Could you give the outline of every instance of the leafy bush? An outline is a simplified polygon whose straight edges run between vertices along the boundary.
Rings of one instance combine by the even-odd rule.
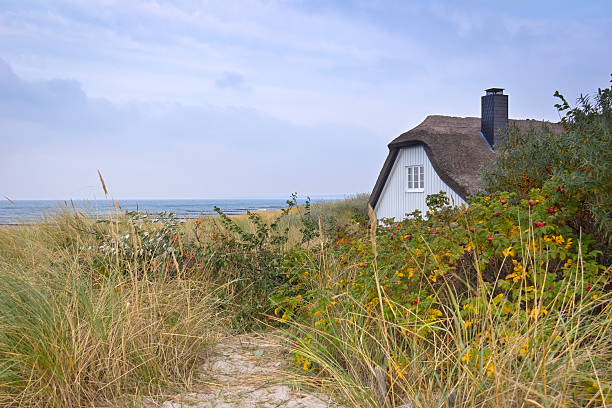
[[[612,358],[612,346],[599,335],[610,331],[610,267],[600,264],[594,239],[587,234],[579,235],[565,221],[574,211],[563,207],[565,193],[552,189],[533,189],[526,194],[502,193],[475,197],[468,208],[449,208],[443,195],[430,196],[428,218],[416,214],[401,222],[384,221],[380,228],[362,229],[341,239],[329,240],[324,248],[295,248],[285,262],[287,281],[274,295],[275,314],[294,329],[294,360],[303,370],[330,376],[328,391],[354,406],[380,406],[381,396],[371,392],[383,380],[385,391],[382,400],[400,404],[406,397],[424,407],[459,398],[462,406],[504,405],[500,400],[519,405],[530,399],[546,405],[558,400],[557,406],[596,406],[612,397],[612,389],[606,385],[612,378],[606,359]],[[594,356],[567,368],[578,348]],[[558,386],[554,383],[564,378],[568,380]]]
[[[145,271],[152,271],[150,278],[158,278],[162,276],[175,277],[177,273],[184,269],[186,261],[194,262],[195,256],[191,253],[186,253],[183,244],[184,231],[172,212],[162,212],[152,216],[133,211],[118,219],[103,219],[97,221],[98,226],[92,230],[97,240],[97,245],[91,245],[86,249],[95,255],[95,268],[102,273],[109,270],[109,262],[118,265],[112,265],[128,273],[135,273],[140,276]]]
[[[527,194],[533,188],[543,188],[547,182],[565,193],[565,206],[574,206],[575,214],[567,221],[577,230],[582,229],[588,232],[598,232],[606,240],[608,245],[612,242],[612,219],[610,202],[612,202],[612,88],[598,90],[593,102],[588,96],[581,96],[576,107],[572,108],[561,94],[555,93],[561,102],[555,105],[564,116],[561,121],[565,129],[564,133],[556,134],[546,127],[539,129],[534,128],[522,134],[517,128],[510,128],[507,136],[503,138],[497,153],[495,164],[483,178],[486,189],[490,192],[506,191]]]
[[[309,249],[315,242],[320,242],[325,235],[330,234],[350,223],[350,218],[362,212],[366,196],[360,196],[336,203],[311,204],[308,197],[303,206],[299,206],[295,192],[287,202],[287,207],[268,220],[264,220],[265,213],[247,213],[245,222],[240,223],[239,218],[226,216],[219,208],[214,209],[220,216],[211,220],[197,221],[195,229],[195,242],[185,243],[201,262],[204,273],[226,287],[228,294],[234,301],[231,314],[234,320],[235,330],[249,330],[260,325],[260,320],[265,320],[275,306],[270,304],[270,298],[287,280],[283,265],[288,257],[295,253],[295,248]],[[296,234],[290,243],[291,230]],[[202,225],[208,221],[208,230]]]
[[[265,223],[257,213],[248,213],[248,218],[254,228],[253,232],[246,228],[241,227],[218,208],[214,209],[220,216],[219,225],[209,231],[209,235],[200,248],[207,272],[216,280],[227,285],[227,290],[231,292],[231,297],[237,301],[233,306],[232,314],[238,328],[245,330],[258,325],[257,319],[262,317],[270,308],[268,297],[271,292],[283,279],[281,267],[283,261],[284,245],[287,241],[288,227],[282,228],[280,224],[281,218],[286,214],[286,210],[270,224]]]

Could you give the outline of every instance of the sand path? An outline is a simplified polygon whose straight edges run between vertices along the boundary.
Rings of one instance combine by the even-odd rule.
[[[288,385],[287,375],[282,371],[282,367],[288,356],[274,340],[273,335],[260,333],[234,336],[221,340],[214,349],[211,356],[202,370],[203,390],[179,395],[172,399],[161,404],[162,408],[227,408],[231,407],[244,408],[265,408],[269,407],[312,408],[337,407],[324,396],[304,393]]]

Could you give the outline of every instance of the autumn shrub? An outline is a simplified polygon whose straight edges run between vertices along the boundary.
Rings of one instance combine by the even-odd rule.
[[[547,184],[544,189],[531,189],[528,194],[504,193],[477,196],[467,208],[449,208],[443,194],[429,198],[430,211],[422,216],[417,212],[400,223],[390,220],[338,237],[331,237],[319,248],[293,248],[285,263],[287,282],[280,287],[273,298],[277,319],[288,324],[294,360],[305,373],[317,374],[311,385],[318,384],[350,406],[399,405],[409,400],[420,406],[521,406],[533,401],[544,406],[599,406],[610,402],[612,373],[608,363],[612,357],[612,344],[605,338],[610,335],[610,266],[598,263],[600,252],[592,235],[575,231],[566,221],[575,209],[563,207],[565,193]]]
[[[543,188],[547,183],[564,192],[564,207],[573,207],[574,213],[567,221],[576,231],[581,230],[600,235],[599,240],[606,244],[608,252],[612,237],[612,218],[610,202],[612,201],[612,88],[599,89],[593,97],[583,96],[579,98],[575,107],[571,107],[564,97],[558,92],[554,95],[561,100],[556,106],[562,116],[563,133],[556,133],[547,127],[534,128],[522,133],[517,127],[510,127],[508,134],[503,136],[497,152],[495,162],[483,176],[485,188],[490,192],[506,191],[526,195],[533,188]]]
[[[224,286],[230,306],[234,330],[240,331],[251,330],[270,323],[267,317],[272,311],[270,298],[277,288],[287,282],[283,266],[293,247],[309,249],[321,240],[321,236],[334,232],[351,224],[353,217],[363,213],[367,197],[360,195],[337,202],[311,204],[309,197],[299,206],[297,194],[293,193],[287,202],[286,208],[274,213],[248,212],[240,217],[229,217],[216,207],[217,217],[197,220],[191,234],[182,238],[183,246],[195,255],[197,269],[200,269],[202,274]]]

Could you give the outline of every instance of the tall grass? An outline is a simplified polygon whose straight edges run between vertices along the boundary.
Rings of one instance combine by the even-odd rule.
[[[281,210],[256,211],[257,216],[268,225],[278,220],[281,228],[288,228],[287,248],[300,244],[303,236],[301,231],[304,227],[304,220],[317,224],[317,228],[320,219],[322,228],[326,231],[333,232],[353,224],[356,218],[364,217],[369,195],[364,193],[351,195],[342,200],[316,203],[312,204],[307,207],[303,205],[296,206],[290,209],[284,217]],[[256,232],[256,227],[249,219],[248,214],[231,215],[232,221],[241,228],[252,233]],[[214,228],[218,230],[224,226],[219,222],[219,217],[200,217],[198,220],[200,228],[203,232],[207,232]],[[186,230],[190,232],[193,240],[194,220],[185,223]]]
[[[60,407],[97,406],[164,394],[188,386],[196,380],[197,371],[212,345],[231,329],[239,331],[256,326],[259,310],[254,303],[255,296],[267,305],[267,293],[254,293],[248,252],[244,252],[243,262],[234,270],[214,270],[212,264],[229,255],[227,251],[241,250],[241,245],[227,245],[234,238],[241,238],[233,231],[225,229],[219,218],[211,217],[181,223],[171,220],[165,225],[114,213],[103,222],[92,220],[77,212],[64,210],[51,215],[39,224],[0,228],[0,406],[31,407]],[[365,197],[357,197],[346,203],[316,204],[309,209],[331,223],[346,222],[365,205]],[[288,230],[289,244],[269,251],[283,251],[300,241],[304,206],[293,209],[282,221]],[[257,228],[247,216],[236,216],[232,221],[245,231],[256,232]],[[263,224],[270,225],[281,212],[261,212]],[[217,246],[208,246],[219,233],[223,241]]]
[[[357,275],[342,259],[327,253],[320,270],[312,275],[312,290],[323,290],[334,301],[311,319],[289,321],[281,337],[288,338],[288,347],[308,372],[296,376],[303,385],[325,391],[346,406],[363,407],[603,407],[612,405],[612,316],[610,312],[611,293],[600,296],[585,296],[581,265],[576,265],[572,278],[564,280],[554,308],[557,312],[545,314],[536,313],[527,319],[518,310],[502,311],[498,304],[499,299],[483,287],[482,279],[467,288],[469,293],[478,293],[480,307],[467,309],[461,306],[461,294],[450,284],[432,295],[437,303],[446,305],[437,319],[415,313],[414,305],[399,304],[386,294],[384,286],[377,281],[378,300],[373,304],[366,292],[359,298],[347,291],[341,282],[352,282]],[[546,253],[533,254],[525,244],[525,262],[539,262],[547,257]],[[547,290],[544,284],[536,282],[532,291],[537,294]],[[374,264],[374,274],[385,273]],[[469,284],[474,278],[465,276],[463,280]],[[375,233],[371,239],[376,254]],[[474,269],[479,270],[478,261],[474,259]],[[536,295],[535,311],[540,309]],[[514,304],[520,309],[520,300]]]
[[[125,264],[112,257],[87,249],[96,243],[94,223],[78,215],[60,214],[39,225],[0,229],[0,357],[0,406],[33,406],[48,407],[89,406],[146,395],[159,395],[171,388],[183,387],[194,381],[195,371],[211,346],[223,332],[225,317],[218,314],[215,286],[204,280],[167,279],[147,269],[148,263],[134,257],[127,272]]]

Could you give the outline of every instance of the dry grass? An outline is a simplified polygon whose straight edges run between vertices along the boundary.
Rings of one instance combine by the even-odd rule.
[[[301,205],[289,209],[287,216],[282,216],[282,210],[264,210],[255,212],[263,222],[269,225],[276,221],[280,216],[280,225],[282,229],[288,228],[288,247],[300,244],[302,237],[303,217],[307,217],[316,222],[320,219],[324,228],[333,229],[350,225],[356,215],[364,215],[369,195],[365,194],[356,194],[343,200],[311,204],[308,214],[305,206]],[[200,229],[204,234],[214,228],[219,230],[220,226],[218,217],[201,217],[195,220],[189,220],[184,223],[184,227],[192,240],[194,238],[195,224],[197,220]],[[235,223],[246,231],[253,233],[257,230],[250,220],[248,214],[231,215],[230,217]],[[311,246],[319,243],[311,242]]]
[[[135,258],[129,266],[88,249],[95,241],[93,232],[97,226],[85,218],[73,215],[61,214],[39,225],[0,229],[0,324],[0,406],[47,407],[92,406],[119,399],[123,400],[143,396],[159,395],[170,388],[182,388],[194,381],[194,373],[209,349],[223,332],[225,317],[218,314],[215,286],[203,280],[168,279],[158,276],[154,279],[136,278],[135,271],[146,267],[147,263]]]
[[[228,331],[237,295],[231,282],[225,282],[207,273],[205,264],[191,269],[188,275],[176,262],[186,244],[195,249],[212,229],[220,228],[219,219],[210,217],[180,223],[179,253],[174,253],[167,264],[138,253],[137,249],[143,247],[144,231],[154,232],[156,225],[141,225],[140,235],[135,232],[134,223],[117,210],[103,224],[75,212],[65,210],[49,216],[39,224],[0,228],[0,321],[0,406],[33,407],[97,406],[164,394],[172,390],[189,386],[195,379],[194,374],[215,341]],[[362,196],[350,203],[315,205],[311,211],[328,214],[329,219],[348,218],[364,200]],[[291,244],[300,242],[301,218],[306,211],[303,206],[291,210],[282,221],[289,230]],[[254,226],[245,215],[232,217],[244,229],[254,231]],[[271,224],[281,213],[276,211],[259,212],[264,223]]]
[[[320,287],[338,303],[309,321],[292,321],[282,335],[300,364],[307,360],[313,371],[297,373],[295,379],[306,387],[321,390],[347,406],[358,407],[602,407],[612,406],[612,317],[610,313],[611,293],[601,296],[582,296],[582,268],[577,265],[572,278],[564,281],[555,312],[526,319],[519,313],[502,314],[494,297],[481,288],[482,281],[468,291],[479,292],[481,308],[467,310],[460,305],[460,297],[450,285],[435,295],[437,303],[446,305],[441,318],[433,319],[416,315],[413,307],[394,302],[376,279],[379,300],[374,307],[368,305],[369,297],[357,298],[343,290],[339,280],[351,281],[355,277],[339,260],[327,253],[326,266],[313,278],[312,287]],[[536,294],[547,289],[536,283],[533,289]],[[376,252],[376,236],[372,235],[373,252]],[[314,320],[330,323],[317,326]]]

